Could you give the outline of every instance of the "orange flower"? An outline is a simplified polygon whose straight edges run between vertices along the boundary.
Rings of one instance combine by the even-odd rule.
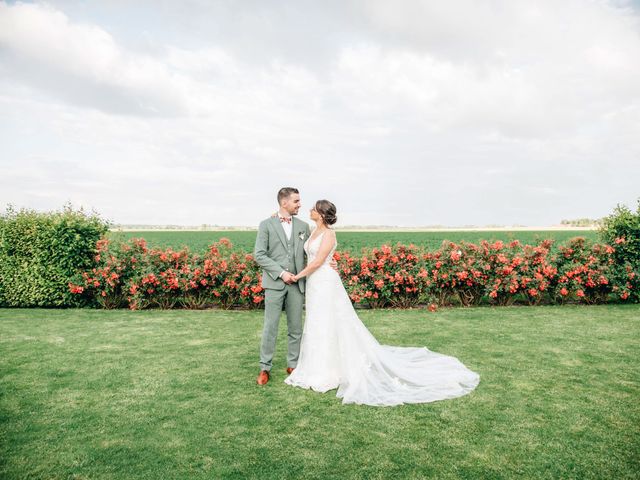
[[[71,283],[68,284],[68,285],[70,289],[70,292],[74,294],[78,294],[83,293],[84,289],[82,286],[78,286]]]

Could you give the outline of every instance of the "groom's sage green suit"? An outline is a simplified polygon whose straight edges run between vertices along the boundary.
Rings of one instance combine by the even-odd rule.
[[[279,217],[275,216],[262,221],[259,226],[254,251],[254,259],[263,268],[262,285],[265,290],[265,307],[264,322],[260,352],[260,360],[261,370],[271,371],[280,317],[284,306],[286,312],[288,331],[288,344],[287,367],[295,368],[298,360],[303,327],[302,318],[305,287],[305,277],[291,284],[286,284],[280,277],[283,271],[295,274],[304,269],[306,262],[306,256],[303,245],[310,235],[310,229],[307,223],[292,216],[291,237],[287,238]]]

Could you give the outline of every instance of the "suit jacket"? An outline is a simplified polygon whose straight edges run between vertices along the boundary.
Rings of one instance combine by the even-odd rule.
[[[279,276],[282,271],[288,268],[287,249],[287,239],[279,218],[275,216],[262,221],[259,226],[254,251],[254,259],[263,268],[262,283],[263,288],[281,290],[285,288],[285,283]],[[296,272],[300,272],[306,265],[306,256],[303,245],[310,235],[310,228],[307,223],[292,216],[292,233],[293,239],[294,261]],[[300,290],[304,294],[306,277],[296,282]]]

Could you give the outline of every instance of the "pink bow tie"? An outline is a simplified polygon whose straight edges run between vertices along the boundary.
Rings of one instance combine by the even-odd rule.
[[[291,222],[291,217],[278,217],[280,218],[280,222],[292,223]]]

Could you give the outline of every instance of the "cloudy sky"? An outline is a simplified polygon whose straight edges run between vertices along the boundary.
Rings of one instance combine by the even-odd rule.
[[[316,1],[135,1],[0,2],[0,204],[54,211],[66,203],[92,209],[116,223],[254,225],[276,208],[275,194],[282,185],[301,189],[304,220],[314,200],[326,197],[338,205],[339,224],[432,225],[552,225],[563,219],[607,216],[619,202],[634,209],[640,194],[640,3],[625,1],[422,1],[418,0]]]

